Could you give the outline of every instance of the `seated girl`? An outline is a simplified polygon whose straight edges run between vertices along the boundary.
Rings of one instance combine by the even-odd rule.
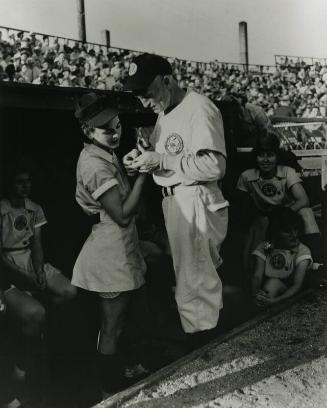
[[[237,183],[237,188],[240,192],[241,206],[243,215],[242,217],[247,227],[244,252],[244,263],[246,270],[251,269],[250,260],[250,255],[260,242],[264,241],[268,223],[268,217],[272,210],[278,206],[287,207],[298,213],[302,218],[304,225],[303,233],[305,241],[314,255],[315,262],[322,262],[322,250],[320,233],[311,208],[308,197],[303,187],[299,176],[293,168],[282,164],[282,152],[278,135],[271,129],[259,137],[253,152],[255,167],[247,170],[242,173]]]
[[[300,242],[299,235],[303,224],[300,215],[289,208],[277,208],[271,213],[268,230],[268,235],[269,241],[261,242],[252,254],[255,258],[255,266],[254,273],[251,280],[252,292],[255,303],[260,306],[264,306],[282,301],[294,295],[299,292],[303,284],[306,273],[312,262],[311,254],[309,248]]]

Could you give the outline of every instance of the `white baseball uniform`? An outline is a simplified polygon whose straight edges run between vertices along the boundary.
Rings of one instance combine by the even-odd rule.
[[[167,114],[160,114],[149,142],[161,156],[161,168],[154,172],[154,181],[160,186],[164,187],[163,211],[176,275],[176,289],[175,296],[183,328],[187,334],[216,327],[222,305],[222,284],[216,270],[222,262],[218,251],[227,233],[228,203],[224,198],[217,182],[225,175],[225,161],[221,156],[226,156],[222,118],[218,109],[208,98],[189,90],[180,104]]]

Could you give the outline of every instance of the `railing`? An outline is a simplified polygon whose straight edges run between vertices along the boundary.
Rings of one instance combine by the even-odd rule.
[[[311,66],[316,64],[317,63],[322,66],[326,66],[327,64],[327,58],[304,57],[299,56],[279,55],[275,55],[275,64],[277,67],[280,66],[286,66],[297,67],[302,65]]]

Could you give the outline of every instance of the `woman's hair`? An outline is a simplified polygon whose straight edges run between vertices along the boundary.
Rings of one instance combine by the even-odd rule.
[[[265,152],[274,152],[277,157],[277,164],[291,167],[297,171],[301,171],[301,168],[297,161],[297,159],[293,152],[288,150],[283,150],[281,147],[280,138],[277,131],[273,128],[269,128],[258,135],[254,149],[252,151],[252,157],[251,159],[252,167],[257,167],[257,158],[258,154]]]
[[[280,145],[280,141],[279,137],[277,133],[274,129],[269,128],[269,129],[259,134],[254,148],[253,150],[253,154],[256,158],[260,153],[265,152],[272,152],[276,153],[277,157],[278,157],[281,151]]]
[[[269,216],[269,224],[267,232],[267,237],[269,241],[273,241],[279,236],[280,232],[287,232],[293,229],[297,229],[301,235],[303,231],[303,222],[302,218],[299,214],[288,207],[277,207],[273,209]]]
[[[25,173],[28,173],[32,178],[32,173],[33,173],[31,169],[27,164],[23,163],[15,163],[11,165],[11,166],[7,168],[5,173],[4,188],[4,193],[6,197],[10,193],[13,187],[15,179],[18,175]]]

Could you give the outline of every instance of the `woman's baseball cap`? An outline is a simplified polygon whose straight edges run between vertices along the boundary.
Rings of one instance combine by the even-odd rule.
[[[136,94],[141,93],[146,90],[151,83],[157,75],[168,75],[172,74],[172,68],[169,62],[164,58],[160,56],[153,54],[146,53],[138,56],[132,61],[129,67],[128,77],[124,86],[124,90],[128,91],[132,91]]]
[[[82,123],[84,123],[91,127],[100,127],[102,126],[118,115],[118,110],[108,104],[108,99],[95,93],[96,92],[92,92],[83,95],[77,102],[75,110],[75,117]]]

